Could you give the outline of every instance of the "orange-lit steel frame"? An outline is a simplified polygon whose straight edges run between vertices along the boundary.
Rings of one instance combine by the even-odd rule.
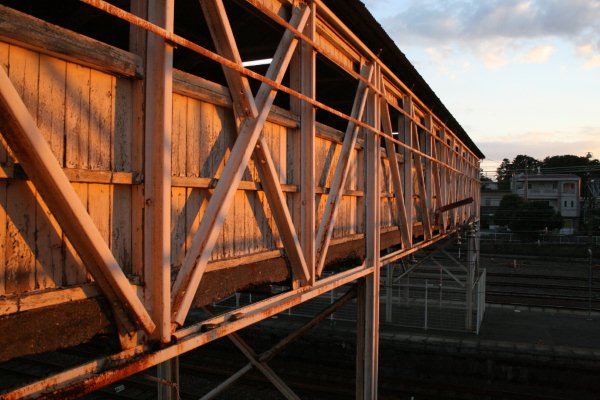
[[[144,145],[145,149],[144,191],[136,194],[145,204],[144,216],[131,217],[144,220],[144,274],[146,283],[141,301],[79,199],[6,73],[0,67],[0,131],[9,147],[75,247],[103,294],[108,298],[118,323],[123,351],[0,395],[1,399],[36,398],[62,398],[81,395],[158,364],[164,363],[186,352],[228,335],[251,362],[205,398],[210,398],[254,366],[266,375],[287,398],[298,398],[265,364],[283,347],[356,295],[358,305],[356,398],[376,400],[379,326],[379,279],[381,266],[450,236],[461,226],[478,220],[479,158],[362,43],[321,0],[283,2],[289,11],[287,19],[272,11],[271,0],[248,0],[249,4],[285,29],[268,70],[264,76],[243,67],[223,0],[199,0],[217,52],[212,52],[174,33],[174,0],[146,0],[134,5],[131,13],[100,0],[80,0],[132,24],[131,50],[146,61],[144,70],[132,72],[146,82],[135,87],[134,102],[146,104]],[[235,119],[237,136],[183,261],[171,284],[170,248],[172,91],[174,83],[173,46],[181,46],[221,64],[226,78]],[[290,291],[190,326],[184,324],[234,196],[251,157],[254,163],[292,270],[294,284]],[[354,152],[359,139],[364,147],[365,191],[364,195],[366,256],[363,263],[322,279],[326,258]],[[301,202],[299,226],[295,226],[284,192],[292,189],[282,187],[268,143],[262,133],[278,91],[290,95],[291,110],[300,116],[298,157],[303,161],[298,191]],[[257,355],[234,332],[342,285],[356,281],[357,287],[296,334],[264,355]],[[316,222],[315,190],[315,109],[321,109],[347,121],[341,151],[321,221]],[[358,82],[351,114],[347,115],[315,99],[316,53],[328,59]],[[388,160],[395,212],[394,220],[401,238],[399,249],[381,258],[380,230],[383,158]],[[330,50],[316,41],[316,33],[330,28],[359,54],[359,73],[346,66]],[[414,226],[418,216],[424,239],[415,244]],[[262,82],[255,97],[250,89],[249,78]],[[289,67],[291,79],[290,88],[281,84]],[[397,137],[393,129],[392,114],[399,115]],[[153,341],[163,342],[161,350],[156,350]],[[172,398],[167,389],[160,398]]]

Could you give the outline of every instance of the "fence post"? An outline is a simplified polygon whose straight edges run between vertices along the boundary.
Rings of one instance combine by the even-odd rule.
[[[428,328],[428,280],[425,280],[425,296],[424,323],[424,329],[427,330]]]
[[[477,259],[476,234],[473,227],[470,227],[467,233],[467,248],[466,261],[467,273],[465,285],[466,287],[466,306],[465,329],[472,332],[472,319],[473,297],[473,292],[474,276]]]
[[[591,248],[588,248],[589,261],[588,278],[588,320],[591,320],[591,312],[592,304],[591,306],[592,292],[592,258],[593,254]]]
[[[393,263],[389,263],[387,267],[386,274],[386,322],[391,324],[392,320],[393,292],[392,293],[393,287],[392,288],[393,278]]]

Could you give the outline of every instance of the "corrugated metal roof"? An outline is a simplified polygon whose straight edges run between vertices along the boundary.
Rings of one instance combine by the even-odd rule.
[[[380,58],[384,64],[398,76],[413,92],[430,109],[480,158],[486,158],[464,129],[445,106],[433,90],[410,62],[383,28],[370,13],[362,1],[358,0],[322,0],[361,40],[375,54],[381,53]]]

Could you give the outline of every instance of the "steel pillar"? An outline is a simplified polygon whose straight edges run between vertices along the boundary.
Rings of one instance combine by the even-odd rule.
[[[381,166],[379,137],[365,130],[366,197],[365,224],[366,263],[367,267],[373,267],[373,273],[366,276],[358,285],[357,302],[357,355],[356,398],[362,400],[377,400],[378,372],[379,315],[380,279],[380,182],[380,170]],[[379,126],[380,122],[379,104],[377,95],[372,92],[368,94],[367,105],[367,113],[368,123],[374,126]],[[381,79],[380,69],[376,68],[374,78],[377,87]]]
[[[179,386],[179,358],[176,357],[157,365],[157,378],[164,383],[158,383],[158,391],[157,400],[178,400],[179,398],[178,390]]]
[[[473,326],[473,320],[472,316],[473,312],[473,289],[478,261],[478,247],[476,229],[472,226],[470,226],[467,232],[466,237],[467,244],[466,263],[467,270],[465,286],[466,288],[466,304],[465,325],[465,329],[472,330]]]

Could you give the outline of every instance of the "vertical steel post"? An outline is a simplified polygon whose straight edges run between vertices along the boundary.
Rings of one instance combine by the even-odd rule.
[[[466,234],[467,244],[466,264],[467,272],[465,285],[466,291],[466,304],[465,327],[466,330],[471,331],[472,329],[473,296],[473,286],[477,255],[476,246],[476,236],[474,228],[470,226]]]
[[[164,384],[166,383],[158,383],[158,400],[179,400],[179,358],[176,357],[157,365],[157,377],[165,382],[169,382],[173,385]]]
[[[146,283],[145,298],[157,327],[153,335],[156,340],[166,343],[171,340],[171,292],[171,240],[170,236],[171,228],[171,150],[172,102],[173,47],[160,37],[148,32],[147,41],[145,87],[145,118],[144,217],[144,275]],[[174,0],[148,0],[148,20],[170,31],[174,31]],[[157,366],[157,377],[165,381],[178,382],[177,359],[172,359]],[[177,392],[175,388],[162,384],[158,384],[158,400],[177,400]]]
[[[588,250],[589,259],[588,278],[588,320],[591,320],[591,312],[592,304],[591,306],[592,294],[592,272],[593,274],[592,267],[592,255],[593,255],[592,251],[589,247]]]
[[[427,330],[428,328],[428,280],[425,280],[424,295],[424,329]]]
[[[311,103],[291,101],[293,111],[297,111],[300,115],[300,149],[298,162],[300,166],[300,242],[310,275],[310,285],[314,285],[316,279],[315,228],[316,224],[315,185],[315,149],[316,115],[315,108]],[[292,66],[300,65],[298,77],[301,92],[306,96],[314,99],[316,94],[316,53],[310,44],[303,41],[298,50],[299,59]],[[316,30],[316,22],[317,6],[315,2],[310,2],[311,13],[304,32],[309,38],[314,39]]]
[[[357,359],[356,398],[360,400],[377,400],[378,372],[379,316],[380,260],[380,226],[379,222],[380,192],[380,167],[381,163],[380,154],[380,140],[378,136],[369,131],[364,130],[366,161],[366,208],[365,212],[366,226],[365,238],[366,250],[366,265],[374,268],[374,272],[364,278],[359,286],[357,301],[358,305],[357,344]],[[370,125],[380,128],[379,100],[376,94],[371,91],[368,95],[367,106],[367,118]],[[381,80],[380,68],[376,65],[374,81],[378,85]]]
[[[147,39],[147,53],[145,83],[146,88],[145,99],[145,164],[144,175],[145,181],[144,242],[144,261],[145,267],[144,276],[146,284],[145,299],[157,327],[154,333],[155,338],[165,343],[170,341],[171,333],[170,309],[171,299],[170,253],[171,177],[171,138],[172,116],[172,75],[173,47],[160,37],[149,32]],[[174,0],[148,0],[148,20],[173,32]]]
[[[393,285],[392,287],[393,281],[393,263],[389,263],[387,267],[386,272],[386,323],[392,323],[393,291]]]

